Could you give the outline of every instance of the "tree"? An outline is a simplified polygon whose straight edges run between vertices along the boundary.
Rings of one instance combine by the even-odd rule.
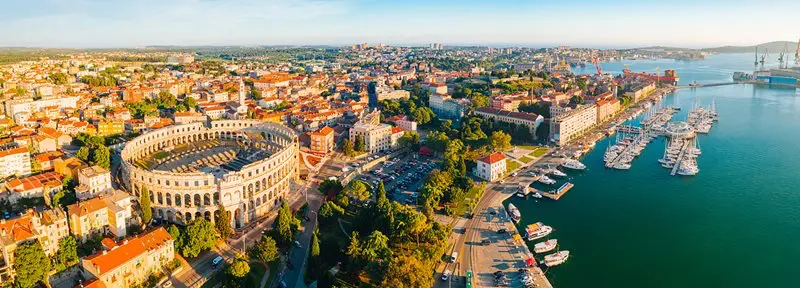
[[[354,145],[355,151],[361,152],[365,152],[366,150],[365,142],[364,141],[363,136],[358,135],[358,136],[355,137],[355,143]]]
[[[77,251],[77,242],[73,236],[67,236],[67,237],[60,239],[58,243],[58,249],[57,253],[55,257],[56,266],[57,266],[56,270],[60,271],[66,268],[69,264],[78,260]]]
[[[187,96],[183,101],[184,104],[187,108],[192,109],[196,108],[197,102],[193,97],[191,97]]]
[[[274,239],[268,235],[262,235],[261,240],[252,248],[251,252],[252,256],[258,259],[266,264],[273,262],[279,258],[279,252],[277,248],[277,245]]]
[[[217,235],[212,224],[208,221],[201,217],[195,219],[187,226],[185,240],[185,244],[182,252],[183,256],[192,258],[197,256],[200,252],[208,250],[214,247],[217,240]]]
[[[93,160],[94,164],[104,168],[109,169],[110,167],[110,150],[108,147],[104,146],[100,146],[94,151]]]
[[[361,258],[361,246],[359,238],[359,234],[357,231],[353,231],[352,233],[351,231],[350,242],[346,251],[346,255],[350,256],[351,261],[359,259],[360,256]]]
[[[391,257],[392,252],[389,248],[388,239],[381,231],[375,230],[368,236],[361,249],[361,255],[363,259],[370,262],[375,261],[382,259],[387,259]]]
[[[173,224],[169,226],[167,230],[168,232],[174,240],[174,250],[176,251],[180,251],[183,249],[184,243],[184,238],[179,229],[176,225]]]
[[[342,152],[347,156],[352,157],[354,154],[354,146],[352,142],[348,139],[345,139],[342,143]]]
[[[432,287],[433,285],[432,277],[430,277],[429,269],[417,258],[405,256],[399,256],[391,259],[382,282],[382,287],[395,287],[399,288],[408,287]]]
[[[81,147],[76,153],[76,157],[81,160],[87,163],[89,162],[90,152],[89,148],[84,146],[85,147]]]
[[[344,209],[332,201],[327,201],[322,204],[322,205],[319,211],[319,216],[324,219],[344,214]]]
[[[503,131],[494,131],[491,136],[491,146],[494,151],[502,151],[507,150],[511,148],[511,136]]]
[[[279,211],[278,216],[274,224],[277,229],[275,229],[278,243],[285,245],[291,243],[294,235],[293,236],[292,224],[294,220],[287,202],[283,202]]]
[[[311,258],[315,258],[319,256],[320,254],[320,246],[318,234],[318,231],[315,231],[312,235],[310,250],[310,256]]]
[[[581,96],[575,95],[570,98],[570,104],[584,104],[584,98]]]
[[[152,212],[150,200],[150,194],[149,190],[147,186],[143,186],[140,193],[139,202],[142,212],[142,219],[145,225],[149,224],[152,219]]]
[[[237,257],[232,264],[227,267],[226,272],[232,276],[237,278],[241,278],[246,276],[250,270],[249,262],[245,259]]]
[[[40,282],[46,282],[50,269],[50,261],[38,240],[24,242],[17,246],[14,252],[14,267],[16,274],[16,285],[21,288],[28,288],[36,286]]]
[[[366,183],[360,180],[356,180],[350,182],[348,186],[343,190],[342,189],[343,194],[353,198],[358,201],[362,202],[370,198],[371,195]]]
[[[401,147],[405,148],[409,148],[415,151],[418,150],[419,142],[420,142],[420,138],[419,134],[415,131],[405,131],[404,134],[398,141]]]
[[[227,239],[233,232],[230,223],[230,217],[224,206],[220,205],[220,209],[218,211],[215,215],[215,228],[218,233],[222,239]]]
[[[318,185],[318,189],[322,194],[327,195],[338,195],[343,189],[343,187],[341,183],[338,179],[326,179]]]

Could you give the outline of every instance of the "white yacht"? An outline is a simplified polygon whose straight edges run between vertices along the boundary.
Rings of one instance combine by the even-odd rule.
[[[566,262],[569,257],[569,251],[567,250],[562,250],[564,251],[559,251],[555,253],[548,255],[544,257],[544,263],[547,267],[551,267],[559,265],[565,262]]]
[[[508,211],[511,218],[515,223],[519,222],[521,218],[521,214],[519,210],[513,204],[509,203],[508,207]]]
[[[563,164],[562,162],[562,167],[570,169],[579,170],[583,170],[587,167],[585,165],[577,160],[571,159],[567,159]]]
[[[552,227],[545,225],[539,222],[526,226],[526,238],[531,241],[545,237],[553,231]]]
[[[618,163],[612,168],[620,170],[629,170],[631,168],[631,164],[625,163]]]
[[[541,175],[541,176],[537,181],[544,184],[551,185],[556,183],[556,181],[550,178],[545,175]]]
[[[537,192],[531,194],[532,196],[532,197],[540,199],[544,197],[543,196],[540,192],[537,191]]]
[[[543,253],[548,252],[556,248],[557,244],[557,239],[551,239],[546,241],[537,243],[534,246],[534,252],[539,254]]]
[[[557,169],[552,169],[550,172],[551,175],[559,177],[566,177],[567,175],[567,174]]]

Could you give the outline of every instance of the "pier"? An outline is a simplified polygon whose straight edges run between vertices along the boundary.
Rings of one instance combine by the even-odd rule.
[[[681,162],[685,159],[686,153],[687,150],[691,142],[687,141],[683,144],[683,145],[676,161],[670,173],[671,176],[675,176],[680,166]]]
[[[560,187],[556,190],[552,192],[541,192],[542,195],[549,198],[553,200],[558,200],[570,190],[574,187],[574,184],[567,182]]]

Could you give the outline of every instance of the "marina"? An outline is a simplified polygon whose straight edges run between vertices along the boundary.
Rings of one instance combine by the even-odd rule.
[[[567,182],[557,189],[551,192],[542,192],[541,194],[544,196],[553,200],[558,200],[570,190],[574,187],[574,184]]]

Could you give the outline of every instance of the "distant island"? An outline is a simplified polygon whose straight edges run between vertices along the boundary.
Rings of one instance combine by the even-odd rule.
[[[770,42],[748,46],[726,46],[711,48],[704,48],[700,50],[704,52],[717,53],[750,53],[754,52],[757,46],[759,51],[763,51],[767,50],[775,52],[783,51],[785,49],[790,52],[796,51],[798,43],[789,41],[774,41]]]

